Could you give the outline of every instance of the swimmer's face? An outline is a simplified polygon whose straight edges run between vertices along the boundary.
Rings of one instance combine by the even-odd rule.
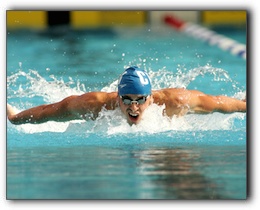
[[[120,96],[119,97],[119,105],[122,112],[126,117],[128,122],[130,125],[134,124],[138,124],[141,120],[144,112],[147,107],[151,104],[152,104],[153,100],[152,96],[146,96],[130,94],[126,94],[128,95]]]

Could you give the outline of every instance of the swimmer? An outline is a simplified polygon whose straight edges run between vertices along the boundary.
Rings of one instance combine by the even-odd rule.
[[[119,108],[130,125],[137,124],[143,119],[143,114],[149,105],[156,103],[158,106],[165,105],[165,108],[162,114],[171,117],[175,116],[179,117],[189,113],[196,113],[205,114],[215,112],[227,113],[238,112],[246,112],[246,100],[241,100],[225,96],[212,96],[196,90],[188,90],[184,88],[167,88],[159,90],[152,90],[151,82],[147,72],[135,66],[126,69],[120,77],[118,84],[118,91],[109,93],[107,92],[89,92],[79,96],[75,95],[70,96],[56,103],[37,106],[23,111],[19,113],[15,113],[14,109],[11,105],[7,104],[7,116],[10,122],[17,125],[28,123],[37,124],[49,121],[65,122],[78,119],[95,120],[102,109],[111,110]]]

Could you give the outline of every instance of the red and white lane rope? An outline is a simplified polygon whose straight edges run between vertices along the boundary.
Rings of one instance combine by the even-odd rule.
[[[246,45],[239,43],[238,42],[234,40],[224,36],[206,28],[196,24],[188,22],[185,22],[171,15],[166,15],[164,18],[165,23],[172,27],[193,37],[201,40],[208,43],[210,45],[215,45],[219,47],[221,49],[225,51],[229,51],[232,55],[235,55],[240,57],[246,60]]]

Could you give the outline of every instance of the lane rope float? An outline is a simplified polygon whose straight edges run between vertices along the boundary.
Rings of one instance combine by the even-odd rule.
[[[210,45],[215,45],[221,49],[229,52],[233,55],[240,57],[246,60],[246,45],[244,44],[238,43],[238,42],[223,35],[219,34],[214,31],[208,29],[199,25],[189,22],[185,22],[171,15],[166,15],[164,18],[164,22],[177,30],[185,33],[197,39],[199,39],[203,41],[208,43]]]

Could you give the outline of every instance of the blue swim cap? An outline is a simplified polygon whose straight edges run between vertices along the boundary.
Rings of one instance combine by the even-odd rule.
[[[118,92],[120,96],[128,94],[145,95],[151,95],[151,82],[149,77],[147,73],[143,70],[135,66],[134,66],[126,69],[122,75],[120,76],[118,86]]]

